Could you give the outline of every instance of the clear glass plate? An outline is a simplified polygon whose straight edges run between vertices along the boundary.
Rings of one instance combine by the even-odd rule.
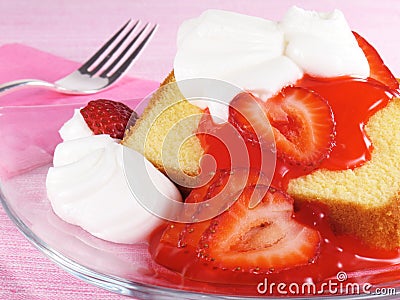
[[[147,299],[203,299],[219,297],[227,299],[241,299],[245,296],[257,297],[256,287],[250,291],[248,286],[236,286],[201,283],[185,279],[179,275],[158,265],[152,260],[148,251],[148,242],[144,241],[133,245],[114,244],[95,238],[80,228],[64,222],[54,214],[46,195],[45,182],[47,170],[51,165],[54,148],[61,141],[57,131],[64,122],[72,116],[73,110],[78,105],[56,105],[54,106],[5,107],[0,108],[0,197],[5,210],[16,225],[32,244],[63,268],[74,275],[92,284],[120,294]],[[376,283],[383,287],[400,287],[399,266],[389,268],[378,270],[369,270],[377,279]],[[372,299],[380,295],[357,295],[358,299]],[[133,107],[139,102],[131,100],[126,102]],[[384,298],[399,298],[392,295]],[[356,296],[345,296],[345,298],[352,298]],[[309,299],[309,296],[301,299]]]

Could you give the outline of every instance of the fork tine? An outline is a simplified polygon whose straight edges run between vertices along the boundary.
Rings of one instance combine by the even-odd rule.
[[[143,33],[149,25],[149,23],[147,23],[136,35],[125,48],[115,60],[108,66],[106,70],[104,70],[100,76],[101,77],[107,77],[107,73],[108,75],[110,72],[123,58],[130,49]]]
[[[79,69],[80,73],[87,74],[90,73],[86,70],[109,48],[109,47],[118,37],[124,30],[129,24],[132,20],[130,18],[120,29],[120,30],[111,37],[99,50],[82,65]],[[134,25],[135,26],[136,26],[138,22]]]
[[[90,75],[93,75],[97,73],[110,59],[114,54],[121,46],[130,35],[139,23],[139,21],[137,21],[130,30],[126,33],[124,37],[121,38],[121,39],[114,47],[109,53],[107,53],[106,57],[104,57],[102,61],[98,63],[96,67],[90,71],[88,71],[89,76]]]
[[[119,78],[123,72],[125,72],[134,61],[135,58],[139,55],[141,51],[150,39],[157,28],[157,24],[152,27],[152,28],[148,33],[146,36],[136,48],[133,52],[117,70],[114,71],[113,74],[109,76],[110,82],[112,82]],[[106,71],[105,71],[99,76],[102,77],[107,77],[107,75],[123,57],[126,53],[131,48],[134,43],[143,32],[145,28],[147,28],[149,24],[147,23],[146,25],[130,44],[129,44],[121,54],[113,63],[113,64],[108,67]]]

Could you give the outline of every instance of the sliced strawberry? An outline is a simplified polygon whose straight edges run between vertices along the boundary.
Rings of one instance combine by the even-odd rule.
[[[186,248],[193,247],[193,251],[197,246],[198,242],[205,229],[209,227],[210,221],[206,219],[206,221],[187,224],[185,223],[170,222],[164,231],[160,239],[160,243],[166,243],[181,248]],[[193,189],[185,200],[185,203],[199,203],[205,201],[218,194],[224,187],[229,177],[230,172],[227,170],[218,170],[211,180],[206,184],[200,187]],[[194,219],[199,216],[202,212],[196,212]]]
[[[268,121],[263,102],[247,91],[239,94],[231,101],[229,109],[229,122],[235,126],[246,141],[249,141],[253,143],[257,143],[262,141],[267,143],[273,141],[273,136],[271,127]]]
[[[83,108],[80,111],[87,124],[94,134],[108,134],[114,138],[122,139],[128,123],[129,121],[132,126],[138,117],[134,111],[123,103],[110,100],[100,99],[91,101]]]
[[[314,168],[318,166],[322,160],[328,156],[333,145],[334,129],[334,123],[332,110],[326,101],[316,94],[304,88],[292,87],[287,87],[274,97],[268,100],[265,104],[250,93],[242,93],[236,96],[231,102],[229,121],[235,126],[246,140],[251,142],[270,141],[274,137],[277,150],[278,150],[278,156],[294,164]]]
[[[186,224],[182,223],[169,222],[168,224],[162,233],[160,239],[156,243],[152,243],[150,247],[153,256],[156,262],[160,263],[167,268],[181,272],[186,267],[187,263],[192,261],[196,259],[195,248],[190,249],[190,251],[185,248],[179,247],[179,236]],[[180,259],[176,259],[177,256]]]
[[[303,88],[295,87],[286,87],[277,95],[266,102],[266,109],[268,117],[273,129],[278,156],[292,163],[310,168],[315,168],[328,156],[334,144],[335,125],[333,115],[331,108],[327,102],[317,94]]]
[[[272,270],[280,270],[308,264],[314,260],[318,252],[320,241],[320,236],[318,232],[295,221],[292,216],[293,212],[293,200],[286,194],[271,187],[260,203],[254,208],[249,208],[251,196],[259,186],[249,186],[243,192],[239,198],[231,208],[213,220],[210,226],[200,240],[198,251],[201,258],[211,263],[218,268],[251,273],[268,272]]]
[[[220,171],[215,174],[211,181],[207,184],[201,187],[192,190],[191,192],[185,200],[185,203],[197,203],[205,201],[213,196],[218,190],[223,188],[224,184],[224,177],[227,177],[227,171]],[[196,249],[201,236],[210,223],[210,220],[205,220],[205,221],[187,224],[184,224],[181,231],[178,236],[178,247],[192,248],[192,251]],[[201,214],[201,212],[197,212],[197,214]]]
[[[266,183],[266,178],[262,177],[258,171],[239,168],[231,171],[225,170],[218,170],[210,182],[202,187],[193,190],[189,195],[185,201],[187,203],[199,203],[210,199],[214,197],[218,197],[216,202],[213,203],[215,211],[223,211],[231,204],[230,200],[237,196],[245,186]],[[197,247],[198,244],[204,232],[209,226],[211,221],[209,220],[200,222],[187,224],[179,235],[179,240],[178,245],[181,247],[186,247],[188,246]],[[203,211],[198,211],[196,214],[195,219],[202,216]],[[267,192],[265,188],[263,192]]]
[[[368,61],[370,68],[370,77],[382,83],[392,89],[399,89],[399,83],[395,77],[384,63],[382,59],[379,54],[374,47],[370,44],[361,36],[358,33],[354,32],[353,33],[357,41],[359,46],[363,51]]]
[[[315,230],[305,226],[295,220],[293,216],[293,200],[286,194],[273,188],[269,188],[262,184],[256,184],[260,182],[259,173],[251,171],[245,178],[242,170],[230,172],[220,169],[209,183],[200,188],[194,189],[186,200],[188,202],[200,202],[224,192],[229,182],[235,186],[238,182],[241,186],[244,177],[246,186],[232,206],[220,215],[210,220],[192,224],[169,223],[155,247],[151,247],[151,252],[156,262],[189,278],[206,282],[247,284],[257,282],[274,269],[278,275],[279,271],[309,264],[315,259],[319,249],[320,237],[319,233]],[[252,200],[254,195],[262,201],[254,207]]]
[[[162,235],[161,234],[160,243],[164,243],[168,244],[172,246],[178,246],[179,240],[179,236],[183,229],[184,229],[185,225],[184,223],[170,222],[169,222]]]
[[[197,259],[197,254],[196,250],[201,237],[212,221],[210,219],[205,221],[187,224],[174,222],[169,222],[164,230],[156,247],[154,247],[153,255],[156,261],[168,268],[181,272],[186,268],[188,263],[191,264]],[[193,190],[185,200],[185,203],[197,203],[206,201],[216,196],[221,195],[221,200],[216,203],[216,211],[225,209],[230,196],[239,192],[243,189],[244,185],[252,185],[265,182],[263,177],[256,171],[245,169],[230,170],[218,170],[211,180],[206,184]],[[202,211],[198,211],[194,217],[201,217]],[[175,255],[179,256],[179,260],[175,259]],[[229,189],[227,186],[229,181]]]

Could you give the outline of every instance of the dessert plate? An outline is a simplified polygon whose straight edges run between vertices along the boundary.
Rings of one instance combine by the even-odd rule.
[[[181,298],[188,299],[205,299],[219,297],[223,299],[241,299],[245,296],[273,299],[277,296],[261,294],[256,286],[234,286],[203,283],[188,280],[156,264],[151,258],[148,251],[149,241],[145,241],[132,245],[116,244],[95,238],[79,227],[71,225],[63,221],[54,214],[46,195],[45,181],[47,172],[52,163],[52,155],[55,147],[61,140],[57,131],[72,115],[74,110],[78,105],[69,105],[4,107],[0,107],[0,139],[2,143],[0,147],[0,198],[5,210],[15,224],[31,243],[61,267],[77,277],[92,284],[117,293],[138,298],[173,299]],[[360,273],[364,278],[370,278],[382,288],[400,287],[399,265],[388,268],[370,270]],[[369,299],[381,297],[397,299],[395,295],[387,296],[382,293],[357,295],[357,298]],[[133,108],[138,104],[139,100],[123,101]],[[346,298],[356,297],[340,294]],[[311,297],[300,298],[297,295],[296,299],[307,299]]]

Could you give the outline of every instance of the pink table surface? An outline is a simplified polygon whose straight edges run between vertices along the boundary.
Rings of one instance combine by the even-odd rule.
[[[174,54],[176,50],[175,41],[177,28],[183,20],[197,15],[207,8],[215,8],[226,9],[268,18],[278,20],[290,5],[297,5],[304,8],[327,11],[338,8],[344,12],[352,29],[362,33],[378,50],[386,63],[396,75],[400,76],[400,41],[398,33],[400,22],[400,2],[395,0],[382,1],[370,0],[291,1],[287,0],[275,1],[244,1],[240,0],[198,1],[172,0],[167,1],[145,0],[99,0],[95,1],[63,0],[56,1],[48,0],[34,1],[30,0],[8,1],[0,1],[0,46],[9,43],[21,43],[78,62],[82,61],[127,19],[132,18],[158,23],[160,27],[154,39],[136,64],[129,72],[129,76],[160,81],[171,70]],[[4,210],[0,207],[0,299],[122,299],[123,297],[92,286],[77,279],[52,263],[26,240],[7,217]]]

